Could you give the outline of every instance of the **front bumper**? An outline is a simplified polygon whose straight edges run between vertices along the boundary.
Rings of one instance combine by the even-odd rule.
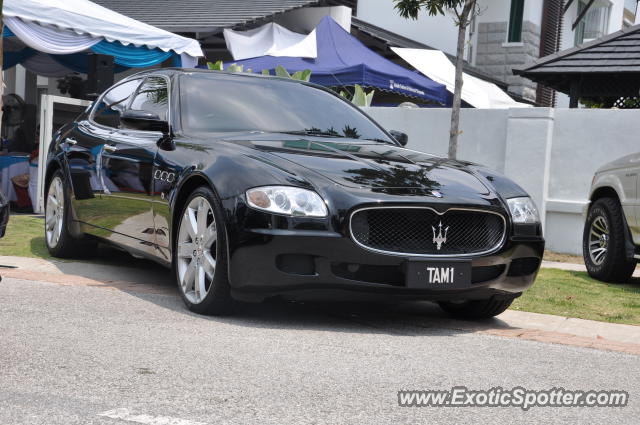
[[[408,257],[375,253],[359,246],[343,234],[326,231],[267,229],[243,230],[241,242],[230,251],[229,266],[229,276],[234,298],[246,301],[257,301],[277,295],[289,299],[303,300],[310,299],[353,300],[394,298],[416,300],[450,300],[483,299],[494,297],[508,298],[517,296],[533,284],[540,265],[544,249],[544,240],[540,237],[510,238],[498,252],[488,255],[469,259],[472,264],[472,283],[468,288],[453,290],[415,289],[406,287],[406,265]],[[446,261],[446,258],[439,258],[432,261]]]

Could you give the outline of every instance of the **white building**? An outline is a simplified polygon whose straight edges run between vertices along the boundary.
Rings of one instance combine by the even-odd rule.
[[[527,63],[558,50],[563,50],[632,25],[636,22],[637,0],[596,0],[589,6],[590,0],[478,0],[480,12],[468,29],[468,39],[464,58],[471,64],[490,75],[509,84],[509,91],[526,99],[549,106],[552,98],[550,91],[538,90],[535,83],[513,75],[511,69],[515,66]],[[456,54],[457,28],[453,23],[454,15],[450,10],[443,15],[430,16],[423,10],[417,20],[405,19],[399,16],[392,1],[372,0],[359,0],[357,6],[357,18],[441,50],[452,55]],[[568,97],[559,94],[556,106],[568,106]],[[567,4],[567,10],[562,13]]]

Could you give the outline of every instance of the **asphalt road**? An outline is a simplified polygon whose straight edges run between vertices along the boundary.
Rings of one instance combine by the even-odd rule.
[[[431,304],[345,306],[336,304],[317,305],[273,303],[243,306],[234,318],[199,317],[186,311],[176,294],[161,295],[84,286],[70,286],[5,278],[0,284],[0,424],[146,424],[163,425],[226,424],[427,424],[598,423],[637,424],[640,419],[640,364],[637,356],[598,350],[483,335],[452,327]],[[464,408],[442,407],[404,408],[397,405],[398,389],[448,389],[462,384],[474,389],[524,387],[532,389],[621,389],[631,393],[627,408],[533,408],[525,412],[518,408]]]

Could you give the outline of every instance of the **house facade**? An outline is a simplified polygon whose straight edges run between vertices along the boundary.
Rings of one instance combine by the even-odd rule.
[[[482,71],[506,83],[510,93],[545,106],[568,106],[568,98],[563,95],[554,96],[553,92],[512,73],[514,67],[526,64],[538,58],[594,39],[630,26],[636,22],[637,0],[478,0],[479,12],[469,27],[465,49],[465,60]],[[358,0],[357,17],[365,21],[441,50],[450,54],[455,54],[457,38],[457,29],[453,22],[454,12],[446,11],[444,16],[430,16],[423,11],[417,20],[407,20],[399,16],[392,1],[368,0]]]

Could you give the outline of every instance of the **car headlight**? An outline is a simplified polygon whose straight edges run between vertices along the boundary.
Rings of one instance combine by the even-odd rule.
[[[263,187],[258,187],[247,190],[246,195],[248,203],[253,208],[274,213],[295,216],[318,217],[325,217],[329,214],[327,208],[323,200],[316,192],[309,190],[295,187],[285,186],[265,186]]]
[[[508,206],[514,223],[536,223],[540,222],[540,219],[538,211],[533,201],[530,197],[520,197],[516,198],[507,199]]]

